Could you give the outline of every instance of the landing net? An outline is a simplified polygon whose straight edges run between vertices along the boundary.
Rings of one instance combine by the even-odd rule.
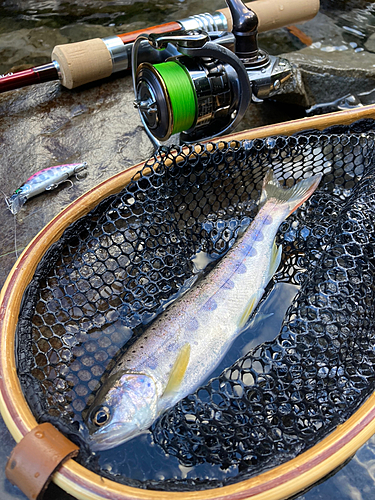
[[[287,137],[161,149],[120,193],[108,197],[86,216],[72,224],[48,250],[24,295],[17,330],[18,375],[28,403],[38,421],[51,421],[74,439],[83,425],[83,416],[118,357],[161,311],[170,300],[178,295],[197,271],[192,260],[201,251],[214,260],[224,255],[234,242],[241,227],[251,221],[256,214],[262,180],[270,167],[286,186],[317,173],[324,174],[319,190],[280,227],[276,242],[283,245],[282,265],[268,287],[265,300],[278,282],[300,287],[273,339],[249,350],[205,385],[163,414],[153,425],[147,439],[150,444],[150,462],[141,478],[132,478],[125,464],[133,459],[125,448],[113,462],[102,460],[83,449],[80,460],[86,466],[117,481],[146,488],[163,489],[191,489],[208,488],[242,480],[287,461],[317,443],[353,414],[375,388],[374,237],[375,233],[374,120],[363,120],[351,126],[338,126],[322,131],[311,131]],[[193,467],[188,478],[177,474],[160,476],[153,449],[179,467]]]

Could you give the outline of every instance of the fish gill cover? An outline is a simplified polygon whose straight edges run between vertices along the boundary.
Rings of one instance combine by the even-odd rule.
[[[288,282],[299,286],[299,290],[273,339],[252,349],[204,386],[164,413],[152,426],[148,442],[157,443],[159,456],[177,457],[179,466],[198,467],[196,475],[161,477],[154,473],[137,481],[118,467],[107,467],[83,449],[81,462],[100,473],[125,484],[158,489],[192,489],[217,486],[244,479],[290,459],[317,443],[351,415],[375,389],[374,278],[375,193],[374,120],[363,120],[351,126],[336,126],[322,132],[313,130],[293,136],[213,145],[198,145],[198,149],[162,148],[162,158],[154,156],[123,191],[106,199],[87,215],[70,226],[59,241],[48,250],[25,293],[18,323],[18,374],[27,400],[38,421],[51,421],[72,436],[82,424],[85,412],[128,341],[132,342],[172,298],[178,295],[195,272],[192,258],[201,250],[216,258],[225,254],[235,240],[242,222],[252,220],[256,213],[261,184],[268,169],[272,167],[277,177],[287,185],[317,173],[323,173],[321,187],[300,209],[281,225],[276,242],[283,245],[282,264],[267,291],[277,283]],[[200,476],[199,464],[211,465],[215,475]],[[219,471],[232,470],[228,477]],[[125,454],[119,462],[132,459]]]

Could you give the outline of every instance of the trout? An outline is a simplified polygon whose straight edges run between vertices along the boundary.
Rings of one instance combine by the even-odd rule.
[[[89,443],[93,451],[113,448],[146,431],[161,413],[198,388],[218,365],[237,336],[246,329],[249,319],[281,261],[282,248],[275,245],[275,237],[281,223],[306,200],[312,195],[321,180],[320,174],[301,181],[289,188],[282,188],[271,169],[264,178],[258,214],[248,228],[210,273],[166,309],[124,353],[95,398],[85,418],[89,433]]]

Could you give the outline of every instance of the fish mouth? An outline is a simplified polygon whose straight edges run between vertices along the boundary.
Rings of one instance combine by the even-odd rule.
[[[90,435],[87,440],[87,443],[92,451],[101,451],[114,448],[121,445],[146,431],[142,430],[135,426],[131,430],[127,431],[125,435],[121,430],[115,431],[112,429],[110,433],[100,433],[100,430],[96,431],[95,433]]]

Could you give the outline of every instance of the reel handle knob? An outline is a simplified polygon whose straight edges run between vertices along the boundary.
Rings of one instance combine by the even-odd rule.
[[[259,55],[258,44],[258,15],[248,7],[240,0],[225,0],[230,10],[233,22],[233,27],[232,32],[235,38],[235,54],[246,64],[256,63]]]

